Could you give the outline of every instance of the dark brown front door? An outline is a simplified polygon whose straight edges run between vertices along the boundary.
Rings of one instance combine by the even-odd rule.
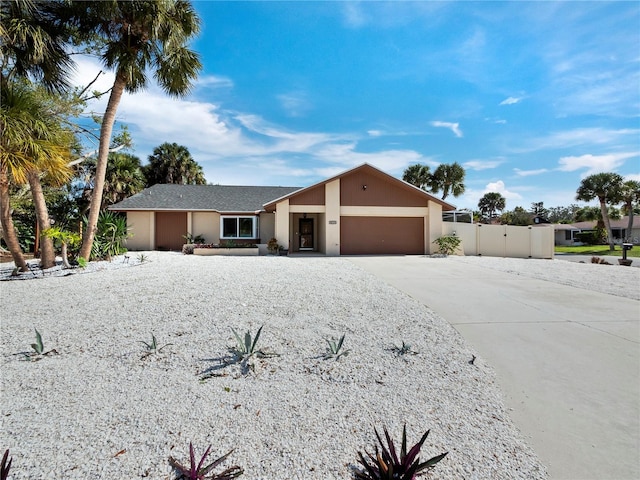
[[[300,250],[314,250],[314,222],[312,218],[300,218],[299,222],[300,242]]]

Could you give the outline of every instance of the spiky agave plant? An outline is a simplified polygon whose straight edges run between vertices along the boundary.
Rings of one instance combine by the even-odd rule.
[[[386,427],[383,427],[386,441],[386,445],[375,428],[374,430],[381,449],[375,446],[375,454],[371,454],[365,451],[367,458],[360,452],[358,461],[365,469],[355,473],[356,478],[362,480],[414,480],[423,471],[434,466],[446,456],[448,452],[438,455],[424,462],[420,462],[419,454],[421,448],[430,432],[430,429],[422,436],[421,440],[417,443],[407,453],[406,429],[406,423],[403,428],[402,442],[400,456],[398,456],[395,445],[388,432]]]
[[[211,444],[207,449],[197,464],[195,457],[195,452],[191,441],[189,447],[190,453],[190,466],[186,467],[181,464],[173,457],[169,456],[169,462],[179,473],[177,479],[198,480],[231,480],[238,477],[244,473],[243,469],[237,465],[230,467],[219,473],[211,473],[213,469],[225,461],[228,456],[234,451],[232,450],[215,460],[211,463],[207,465],[204,464],[211,450]]]

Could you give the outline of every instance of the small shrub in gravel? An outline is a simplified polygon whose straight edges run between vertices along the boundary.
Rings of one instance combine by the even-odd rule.
[[[436,456],[424,462],[420,462],[419,453],[430,431],[429,429],[416,444],[407,452],[406,429],[406,424],[403,429],[401,449],[399,457],[394,443],[385,426],[384,433],[386,441],[386,446],[378,432],[374,429],[381,451],[375,445],[375,454],[366,453],[367,459],[360,451],[358,462],[363,466],[365,470],[355,472],[355,478],[359,480],[414,480],[422,472],[427,469],[432,468],[446,456],[448,452]]]
[[[211,444],[207,449],[197,464],[195,460],[195,452],[191,441],[189,447],[190,453],[190,464],[188,468],[184,466],[171,456],[169,458],[169,464],[179,472],[176,480],[182,479],[193,480],[230,480],[238,477],[244,473],[243,469],[237,465],[230,467],[219,473],[212,473],[212,470],[225,461],[229,455],[234,451],[232,450],[206,466],[204,464],[211,450]]]
[[[278,356],[278,354],[257,349],[257,344],[261,334],[263,326],[260,326],[254,338],[249,330],[245,333],[244,337],[240,336],[232,327],[232,331],[236,339],[236,346],[229,349],[229,351],[235,356],[235,362],[231,363],[240,363],[242,367],[242,371],[246,374],[250,370],[255,372],[255,366],[252,362],[253,357],[262,358],[266,358]]]
[[[328,346],[324,358],[327,359],[333,358],[337,360],[342,356],[347,356],[350,350],[343,349],[343,345],[345,337],[344,333],[341,338],[337,341],[334,339],[326,339]]]
[[[390,349],[397,357],[401,357],[407,355],[416,355],[419,353],[413,350],[412,351],[412,346],[402,341],[402,345],[400,346],[393,345]]]
[[[139,341],[144,344],[146,348],[146,353],[140,358],[144,359],[150,355],[158,353],[168,346],[173,345],[169,343],[159,346],[155,336],[152,332],[151,338],[151,342]]]
[[[42,337],[40,333],[37,329],[34,329],[36,334],[36,342],[31,344],[33,352],[25,353],[25,357],[30,360],[35,361],[39,360],[46,356],[53,354],[57,354],[57,351],[55,349],[45,352]]]

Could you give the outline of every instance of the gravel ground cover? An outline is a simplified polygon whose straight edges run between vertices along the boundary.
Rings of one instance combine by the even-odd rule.
[[[471,256],[465,257],[450,257],[446,260],[456,262],[467,263],[516,275],[520,275],[607,294],[633,299],[640,300],[640,269],[617,265],[616,259],[605,259],[614,263],[607,265],[575,262],[564,260],[525,259]]]
[[[373,429],[386,425],[398,441],[405,422],[410,442],[415,442],[427,428],[432,430],[423,448],[423,460],[446,451],[450,454],[423,478],[460,479],[547,479],[546,470],[511,422],[502,401],[493,370],[473,351],[443,318],[342,258],[242,257],[201,257],[148,251],[148,261],[119,257],[109,264],[91,264],[84,275],[80,270],[29,274],[33,280],[0,282],[2,383],[0,445],[10,448],[13,458],[12,479],[175,479],[168,456],[187,463],[189,441],[200,454],[211,443],[214,457],[235,449],[224,465],[241,465],[246,472],[239,478],[273,480],[323,480],[352,478],[358,451],[373,449]],[[235,341],[231,329],[255,332],[264,325],[258,347],[280,355],[255,361],[255,370],[244,373],[238,365],[226,365]],[[35,362],[24,358],[34,340],[34,327],[42,334],[45,349],[57,351]],[[326,340],[345,334],[346,357],[325,360]],[[396,355],[392,350],[406,341],[417,354]],[[153,333],[162,351],[144,356]]]

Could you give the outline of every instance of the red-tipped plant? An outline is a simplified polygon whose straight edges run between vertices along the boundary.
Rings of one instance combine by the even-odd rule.
[[[198,480],[231,480],[238,477],[244,473],[243,469],[238,466],[233,466],[226,469],[220,473],[211,473],[213,469],[225,461],[228,456],[233,452],[233,450],[205,466],[205,462],[211,450],[211,444],[207,449],[197,464],[195,460],[195,453],[191,441],[189,446],[190,452],[190,466],[186,467],[181,464],[173,457],[169,456],[169,462],[179,473],[177,479]]]
[[[365,469],[355,473],[356,478],[362,480],[415,480],[420,473],[427,469],[431,468],[445,457],[449,452],[441,454],[421,463],[418,456],[430,430],[423,435],[420,441],[407,452],[406,425],[404,425],[401,449],[399,457],[394,444],[385,426],[384,430],[386,446],[375,428],[374,430],[381,450],[375,445],[375,454],[371,454],[365,451],[368,458],[358,451],[359,462]]]
[[[12,458],[9,458],[9,450],[7,449],[4,454],[2,458],[2,460],[0,464],[0,480],[7,480],[8,478],[9,471],[11,467],[12,462]]]

